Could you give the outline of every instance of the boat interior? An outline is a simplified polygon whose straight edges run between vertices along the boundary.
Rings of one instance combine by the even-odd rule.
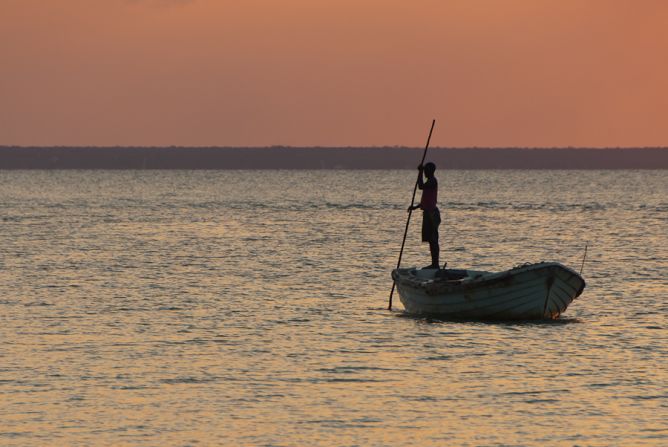
[[[424,268],[422,269],[414,269],[410,272],[421,279],[443,279],[449,281],[454,281],[476,276],[483,272],[460,269],[446,269]]]

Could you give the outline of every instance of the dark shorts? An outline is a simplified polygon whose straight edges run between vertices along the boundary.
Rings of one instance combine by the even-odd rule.
[[[422,242],[438,242],[438,227],[441,223],[441,219],[439,210],[437,208],[433,210],[423,210],[422,235]]]

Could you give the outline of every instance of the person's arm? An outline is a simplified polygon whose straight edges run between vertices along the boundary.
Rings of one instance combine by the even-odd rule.
[[[422,190],[424,186],[423,173],[423,169],[424,169],[422,164],[421,163],[418,167],[419,173],[417,183],[418,189]],[[413,210],[418,209],[421,207],[419,202],[418,204],[411,206],[407,207],[409,212]]]

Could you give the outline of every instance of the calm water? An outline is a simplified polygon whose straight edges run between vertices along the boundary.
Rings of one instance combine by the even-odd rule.
[[[393,313],[385,310],[415,175],[412,171],[324,172],[12,172],[0,170],[0,446],[85,445],[370,446],[540,446],[668,446],[668,171],[579,172],[539,171],[438,172],[443,218],[441,249],[451,267],[497,270],[532,261],[556,260],[579,270],[586,240],[590,248],[583,274],[589,285],[558,322],[513,324],[434,321],[404,316],[398,298]],[[428,265],[428,247],[419,243],[419,221],[412,223],[403,265]]]

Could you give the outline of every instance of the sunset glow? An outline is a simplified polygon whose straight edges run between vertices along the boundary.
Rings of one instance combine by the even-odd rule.
[[[0,0],[0,99],[0,145],[184,145],[251,146],[422,145],[425,126],[435,117],[440,125],[432,144],[442,146],[665,146],[668,142],[668,58],[668,3],[657,0],[548,0],[544,1],[420,0],[409,2],[394,0],[246,0],[239,2],[212,0]]]

